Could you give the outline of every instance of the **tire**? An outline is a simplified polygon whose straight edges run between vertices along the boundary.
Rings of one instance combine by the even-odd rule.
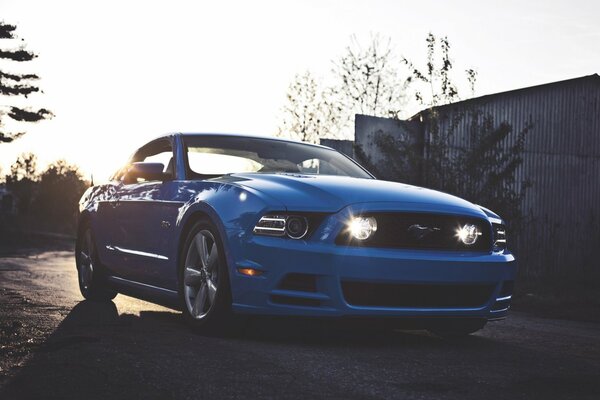
[[[179,259],[179,292],[184,321],[199,333],[221,335],[231,333],[235,328],[233,315],[231,307],[232,301],[228,269],[222,240],[216,227],[208,218],[202,218],[196,222],[187,235]]]
[[[465,337],[482,329],[486,325],[487,321],[483,320],[474,320],[470,321],[449,321],[437,324],[427,330],[438,336],[446,338],[458,338]]]
[[[81,293],[86,300],[108,302],[116,297],[117,292],[107,286],[104,270],[98,259],[94,238],[91,228],[86,224],[81,229],[77,239],[76,250],[76,263],[78,274],[78,282]]]

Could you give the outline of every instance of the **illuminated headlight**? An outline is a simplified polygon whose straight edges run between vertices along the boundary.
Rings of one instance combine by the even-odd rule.
[[[377,220],[373,217],[355,217],[349,222],[348,227],[350,234],[351,232],[352,237],[358,240],[366,240],[370,238],[377,230]]]
[[[478,227],[472,224],[466,224],[461,227],[457,228],[456,233],[456,237],[464,244],[469,246],[475,244],[479,236],[483,235],[482,234]]]
[[[264,215],[259,221],[252,231],[257,234],[272,236],[287,236],[293,239],[301,239],[308,233],[308,222],[306,218],[302,216],[290,215]]]

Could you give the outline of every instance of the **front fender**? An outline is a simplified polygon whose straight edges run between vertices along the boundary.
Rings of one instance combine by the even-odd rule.
[[[199,192],[180,208],[176,223],[178,246],[177,254],[173,256],[179,266],[183,245],[192,223],[201,215],[207,216],[216,227],[221,238],[228,267],[231,275],[241,257],[241,248],[240,243],[247,234],[251,232],[259,217],[269,210],[286,210],[283,205],[270,203],[259,193],[241,187],[230,185],[219,185]]]

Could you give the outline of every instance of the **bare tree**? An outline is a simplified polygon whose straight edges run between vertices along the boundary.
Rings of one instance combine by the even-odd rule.
[[[286,102],[283,108],[281,124],[278,133],[279,136],[288,137],[303,141],[315,143],[319,142],[319,136],[336,135],[332,130],[337,121],[336,110],[330,102],[331,93],[330,89],[321,87],[315,77],[308,70],[302,74],[296,74],[286,93]]]
[[[310,72],[296,75],[287,92],[279,135],[315,142],[321,137],[338,138],[352,137],[354,117],[357,113],[383,117],[398,117],[406,101],[405,91],[412,78],[408,73],[406,78],[401,77],[400,68],[404,67],[395,56],[389,39],[383,40],[376,34],[371,39],[367,47],[363,47],[354,36],[340,57],[333,61],[332,75],[327,80],[327,86],[321,86]]]
[[[36,122],[51,117],[53,114],[48,110],[44,108],[35,109],[29,108],[22,108],[16,105],[0,104],[0,143],[5,142],[10,142],[23,135],[25,131],[20,130],[12,132],[6,131],[5,122],[5,116],[16,122]],[[34,83],[40,79],[38,75],[30,73],[24,73],[6,72],[0,69],[0,93],[5,99],[11,97],[27,97],[34,93],[40,92],[40,88]],[[0,47],[0,60],[5,60],[14,63],[23,63],[33,60],[37,55],[32,52],[25,49],[24,45],[21,44],[15,48],[4,49],[4,46]],[[18,41],[18,37],[14,33],[16,26],[0,22],[0,41],[4,44],[8,41],[10,45]]]
[[[354,114],[362,114],[374,116],[398,118],[406,102],[406,90],[412,79],[409,75],[403,77],[400,70],[401,66],[393,50],[390,39],[383,39],[378,35],[374,35],[366,47],[362,46],[354,35],[351,39],[351,44],[347,46],[344,53],[334,64],[333,72],[336,82],[333,87],[335,103],[343,113],[340,118],[342,123],[340,128],[353,130]]]
[[[428,107],[433,107],[454,102],[460,100],[458,88],[452,77],[453,63],[450,56],[450,43],[447,37],[437,38],[434,34],[429,33],[426,39],[427,47],[427,52],[425,69],[419,68],[411,61],[406,58],[401,59],[408,67],[412,76],[415,99],[422,105]],[[476,79],[477,72],[473,69],[466,69],[466,77],[471,90],[471,95],[474,95]]]

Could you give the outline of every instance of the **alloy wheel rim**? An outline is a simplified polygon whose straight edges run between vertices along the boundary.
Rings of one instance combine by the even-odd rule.
[[[184,271],[184,291],[186,306],[189,313],[194,319],[200,319],[205,317],[210,311],[214,304],[217,291],[218,281],[218,271],[219,255],[215,239],[211,232],[207,230],[202,230],[195,235],[188,249],[185,262]]]
[[[84,239],[81,247],[80,254],[79,277],[81,285],[84,290],[89,290],[92,281],[94,268],[93,264],[92,251],[93,247],[90,230],[87,230],[84,236]]]

